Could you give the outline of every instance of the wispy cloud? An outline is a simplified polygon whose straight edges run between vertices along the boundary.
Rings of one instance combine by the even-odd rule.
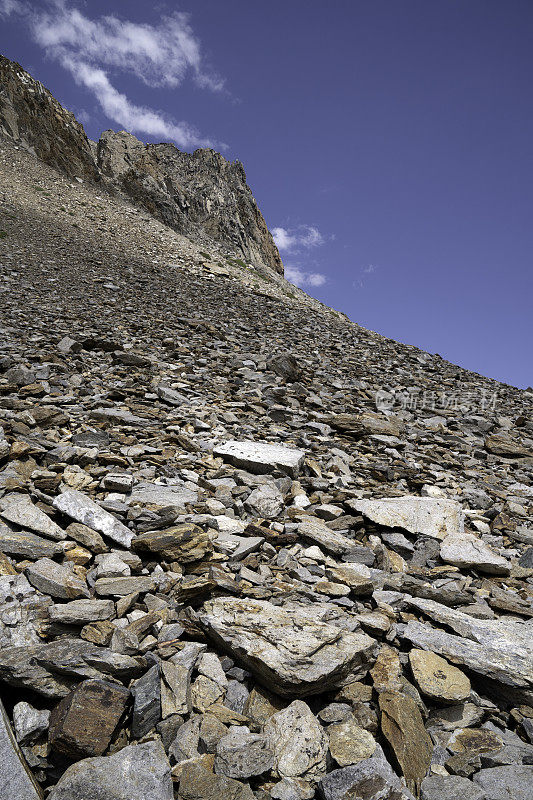
[[[180,147],[188,149],[194,147],[220,145],[200,135],[194,127],[185,122],[176,122],[163,112],[134,103],[112,84],[109,73],[133,75],[146,85],[155,88],[177,89],[188,78],[202,88],[215,92],[224,91],[224,80],[208,67],[203,56],[200,41],[193,31],[188,13],[176,12],[164,17],[155,25],[132,22],[112,15],[91,19],[64,0],[45,0],[45,7],[39,10],[32,4],[16,0],[0,0],[0,13],[24,17],[33,40],[43,48],[48,56],[59,63],[72,74],[75,81],[93,93],[107,118],[133,132],[172,140]]]
[[[326,283],[327,278],[324,274],[316,272],[306,272],[295,266],[285,266],[285,278],[290,282],[302,288],[307,286],[314,287],[319,287]]]
[[[358,275],[351,285],[355,288],[364,288],[366,278],[374,273],[378,270],[378,266],[370,263],[364,266],[360,267]]]
[[[272,234],[276,245],[280,251],[290,251],[294,252],[303,249],[307,249],[324,244],[325,238],[315,226],[302,225],[296,228],[288,229],[281,227],[276,227],[272,229]]]

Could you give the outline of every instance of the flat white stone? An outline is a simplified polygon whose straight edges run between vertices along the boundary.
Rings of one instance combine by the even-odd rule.
[[[461,568],[474,568],[489,574],[500,575],[509,575],[511,571],[511,564],[505,559],[493,551],[481,540],[472,534],[463,534],[461,535],[449,535],[442,543],[440,549],[440,557],[445,562]]]
[[[197,492],[193,491],[182,484],[172,485],[166,485],[147,482],[141,482],[134,487],[126,502],[130,504],[137,504],[157,507],[161,508],[173,506],[173,507],[182,508],[188,503],[195,503],[198,498]]]
[[[129,548],[134,535],[131,531],[108,512],[87,496],[77,490],[67,490],[54,499],[53,506],[73,519],[106,536],[124,547]]]
[[[451,534],[461,534],[464,530],[464,517],[460,504],[453,500],[429,497],[406,496],[395,498],[350,500],[346,503],[351,509],[361,514],[377,524],[393,528],[400,528],[416,535],[423,535],[441,540]]]
[[[298,476],[305,457],[305,451],[291,448],[276,444],[248,441],[239,441],[233,440],[214,447],[213,454],[220,457],[236,466],[257,474],[267,473],[276,469],[284,472],[294,478]]]

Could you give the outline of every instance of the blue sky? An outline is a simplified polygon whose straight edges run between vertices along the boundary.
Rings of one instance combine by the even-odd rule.
[[[108,128],[129,129],[145,141],[173,140],[184,150],[212,143],[230,159],[241,159],[260,207],[279,244],[288,276],[322,301],[341,310],[363,326],[434,353],[467,368],[519,387],[532,386],[533,120],[533,4],[528,0],[273,0],[199,0],[183,2],[40,0],[0,0],[0,51],[29,70],[81,119],[92,139]]]

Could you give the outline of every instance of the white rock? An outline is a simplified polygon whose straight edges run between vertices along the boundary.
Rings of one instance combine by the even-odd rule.
[[[54,507],[71,518],[106,536],[129,549],[134,535],[131,531],[108,512],[87,496],[77,490],[67,490],[55,498],[53,502]]]
[[[290,448],[277,444],[248,441],[240,441],[233,440],[214,447],[213,454],[237,466],[255,473],[266,473],[277,469],[286,473],[295,479],[298,475],[305,457],[305,451]]]
[[[486,573],[497,575],[510,575],[511,565],[506,559],[498,555],[473,534],[449,535],[442,543],[440,549],[440,557],[445,562],[461,568],[474,568]]]
[[[461,534],[464,530],[464,516],[460,505],[456,501],[429,497],[405,496],[396,498],[371,499],[351,500],[346,502],[348,506],[377,524],[387,527],[396,528],[401,528],[415,535],[424,535],[441,540],[451,534]]]

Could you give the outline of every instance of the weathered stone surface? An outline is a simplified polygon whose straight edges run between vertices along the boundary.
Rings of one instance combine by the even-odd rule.
[[[281,445],[261,442],[245,441],[239,441],[233,440],[217,446],[213,449],[213,455],[221,457],[230,463],[254,473],[267,473],[276,469],[286,473],[294,478],[298,476],[305,457],[305,452],[301,450],[285,447]]]
[[[156,509],[170,507],[174,507],[179,509],[184,508],[187,503],[196,503],[198,496],[196,492],[188,488],[181,482],[174,483],[169,485],[152,483],[144,481],[136,484],[128,498],[128,503],[135,505],[141,505]]]
[[[494,552],[476,536],[464,533],[460,535],[449,535],[442,543],[440,549],[440,557],[444,562],[463,568],[474,568],[486,573],[498,575],[509,575],[511,571],[511,564],[504,558]]]
[[[55,508],[78,522],[87,526],[125,547],[129,547],[134,537],[133,533],[121,523],[111,514],[81,492],[69,489],[56,497],[53,503]]]
[[[49,643],[18,647],[8,647],[0,650],[0,679],[11,686],[22,687],[32,689],[46,697],[59,698],[66,696],[80,680],[92,678],[103,679],[105,675],[121,680],[137,677],[142,671],[142,665],[134,658],[116,653],[83,640],[63,638]]]
[[[318,621],[311,610],[304,609],[288,612],[264,601],[244,601],[233,598],[220,598],[206,603],[199,616],[202,625],[211,639],[227,650],[249,668],[261,682],[282,696],[304,696],[318,693],[354,680],[366,673],[372,661],[376,648],[376,642],[364,634],[350,633]]]
[[[464,529],[464,521],[461,506],[453,500],[427,497],[406,496],[397,498],[387,498],[372,500],[358,500],[348,501],[348,505],[354,510],[376,523],[385,527],[396,528],[401,528],[413,534],[423,535],[442,540],[449,535],[462,534]]]
[[[0,700],[0,795],[3,800],[41,800],[42,792],[29,769],[16,741],[3,705]]]
[[[436,621],[451,628],[459,635],[455,635],[420,622],[409,621],[403,636],[419,648],[434,652],[458,665],[462,665],[497,683],[500,687],[522,698],[527,703],[533,701],[533,647],[530,630],[531,623],[519,621],[513,618],[497,620],[479,620],[459,611],[447,607],[433,601],[411,598],[408,603]]]
[[[379,697],[379,705],[381,713],[381,729],[393,749],[409,788],[416,793],[430,766],[433,747],[431,739],[425,730],[422,718],[416,702],[409,696],[403,693],[386,691],[381,693]]]
[[[371,594],[374,589],[370,569],[363,564],[351,563],[353,564],[339,564],[334,567],[326,566],[326,573],[327,577],[333,580],[349,586],[352,594],[356,596]]]
[[[52,558],[58,555],[62,552],[62,548],[58,543],[48,540],[26,531],[12,531],[6,526],[0,523],[0,551],[10,556],[25,557],[34,559],[45,558]]]
[[[111,756],[84,759],[68,768],[48,797],[48,800],[139,800],[143,798],[153,800],[173,800],[173,790],[169,763],[162,745],[160,740],[126,746]]]
[[[329,424],[346,435],[359,439],[374,435],[399,436],[401,431],[401,424],[399,420],[395,418],[388,418],[382,414],[367,413],[358,415],[343,413],[330,416],[328,419]]]
[[[486,796],[482,789],[471,781],[463,777],[452,775],[445,776],[435,775],[431,775],[424,779],[421,786],[421,800],[486,800]]]
[[[51,518],[35,505],[28,496],[15,494],[6,496],[0,500],[0,516],[4,519],[21,527],[26,528],[51,539],[59,541],[67,538],[66,532],[50,519]]]
[[[103,596],[126,596],[135,593],[140,593],[152,591],[155,587],[155,580],[149,576],[131,576],[111,578],[99,578],[95,583],[95,590],[98,595]]]
[[[161,682],[160,688],[161,704],[161,715],[163,719],[173,714],[185,714],[190,713],[192,709],[191,690],[190,678],[191,679],[192,666],[186,666],[182,664],[162,661],[160,666]]]
[[[141,677],[133,683],[131,690],[134,700],[131,731],[133,739],[140,739],[155,727],[162,717],[161,706],[160,671],[159,665],[155,664]]]
[[[252,491],[245,502],[245,506],[249,512],[259,517],[266,519],[274,519],[280,514],[283,508],[283,496],[277,487],[273,484],[267,484],[259,487]]]
[[[518,442],[513,440],[510,437],[492,434],[485,439],[485,448],[490,452],[497,455],[513,458],[520,458],[533,457],[533,451],[525,447]]]
[[[53,709],[50,719],[49,742],[54,750],[72,759],[103,755],[108,746],[114,731],[126,707],[130,694],[128,690],[115,684],[99,680],[86,680],[81,683]]]
[[[329,749],[332,757],[340,767],[356,764],[363,760],[371,757],[376,749],[376,742],[373,735],[357,724],[352,715],[342,721],[329,726],[327,730],[329,741]]]
[[[324,800],[344,800],[361,797],[365,800],[413,800],[413,795],[402,784],[385,757],[382,748],[378,745],[373,755],[355,765],[330,771],[320,782],[320,792]]]
[[[354,542],[341,534],[331,529],[321,520],[317,518],[310,518],[299,524],[298,528],[298,532],[300,536],[319,545],[323,549],[336,555],[345,555],[354,549]]]
[[[274,750],[268,736],[251,733],[245,726],[234,726],[217,744],[214,766],[215,772],[231,778],[244,779],[262,775],[272,768],[275,762]]]
[[[185,563],[196,561],[202,558],[212,549],[208,534],[196,525],[185,523],[162,531],[152,531],[138,535],[131,545],[135,551],[152,553],[162,558]]]
[[[280,777],[304,777],[309,780],[317,781],[326,773],[326,758],[328,747],[328,740],[318,721],[306,703],[300,700],[295,700],[287,708],[274,714],[268,719],[263,728],[263,732],[270,742],[270,747],[274,750],[275,773]]]
[[[255,796],[249,787],[237,780],[220,775],[215,775],[200,765],[192,763],[183,767],[179,787],[178,800],[221,800],[255,800]]]
[[[533,766],[519,765],[512,765],[483,769],[474,776],[474,781],[484,793],[485,800],[533,800]]]
[[[52,621],[70,625],[84,625],[94,621],[111,619],[115,614],[115,604],[110,600],[98,600],[88,599],[86,600],[77,600],[67,603],[53,605],[49,607],[49,616]]]
[[[42,592],[50,595],[55,598],[68,600],[83,597],[89,597],[89,591],[86,583],[81,580],[69,569],[47,558],[42,558],[27,568],[26,575],[30,583]]]
[[[36,709],[27,702],[21,701],[14,706],[13,711],[13,724],[17,741],[21,746],[30,743],[36,739],[47,730],[49,723],[50,713],[47,709],[41,710]]]
[[[410,666],[417,685],[421,692],[427,697],[438,701],[454,703],[466,699],[470,694],[471,686],[468,677],[458,669],[452,666],[444,659],[435,654],[428,651],[413,649],[409,655]]]

